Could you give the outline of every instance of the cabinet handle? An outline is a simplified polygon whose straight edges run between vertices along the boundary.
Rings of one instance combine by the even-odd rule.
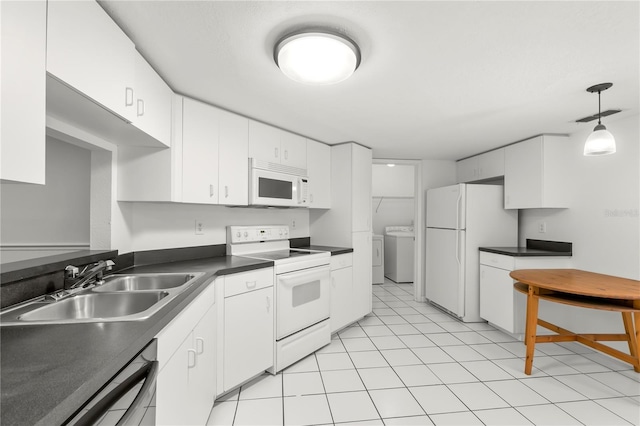
[[[313,203],[313,194],[310,194],[310,203]]]
[[[376,256],[379,257],[380,257],[380,253],[379,248],[376,248]]]
[[[278,158],[279,156],[279,148],[275,148],[275,158]]]
[[[200,337],[196,337],[196,350],[197,354],[203,354],[204,352],[204,343],[205,343],[204,339]]]
[[[189,349],[187,350],[188,354],[188,368],[194,368],[196,365],[196,351],[193,349]]]
[[[247,281],[246,283],[246,287],[249,289],[255,288],[256,287],[257,281]]]
[[[285,150],[284,153],[285,160],[289,159],[288,158],[288,150]]]
[[[267,312],[270,312],[271,304],[270,297],[268,296],[266,296],[266,304]]]
[[[137,116],[139,117],[144,115],[145,111],[145,104],[143,99],[138,99],[137,102]]]
[[[130,87],[126,87],[125,90],[125,106],[132,106],[134,101],[134,93],[132,88]]]
[[[213,197],[214,195],[214,189],[213,184],[210,184],[210,197]]]
[[[228,198],[229,194],[229,190],[227,185],[225,185],[225,198]]]

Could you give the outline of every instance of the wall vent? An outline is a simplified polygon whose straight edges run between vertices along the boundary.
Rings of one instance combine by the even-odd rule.
[[[594,114],[594,115],[589,116],[581,118],[582,119],[577,119],[576,122],[583,123],[589,122],[598,119],[598,114]],[[604,117],[612,115],[620,112],[623,110],[617,109],[609,109],[611,110],[602,111],[600,115],[602,117]]]

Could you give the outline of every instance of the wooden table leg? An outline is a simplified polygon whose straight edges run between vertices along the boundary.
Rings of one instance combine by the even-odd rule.
[[[532,368],[536,337],[536,331],[537,327],[539,296],[538,298],[539,288],[529,285],[527,300],[526,331],[525,329],[526,353],[525,368],[524,373],[530,376]]]
[[[633,339],[635,339],[635,354],[631,354],[636,357],[636,364],[633,369],[640,374],[640,313],[635,311],[633,315],[635,326],[635,330],[632,330],[634,335],[630,336]],[[640,307],[640,301],[634,301],[634,307]]]

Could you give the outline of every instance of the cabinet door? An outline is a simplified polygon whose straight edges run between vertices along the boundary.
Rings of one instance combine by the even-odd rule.
[[[307,146],[306,139],[300,136],[288,132],[282,131],[281,134],[281,164],[305,170],[307,169]]]
[[[478,164],[477,165],[480,179],[487,179],[502,176],[505,174],[505,150],[502,148],[482,154],[477,157]]]
[[[352,234],[353,248],[353,299],[351,311],[353,316],[350,321],[354,321],[368,314],[372,311],[372,258],[371,254],[372,250],[372,241],[370,232],[356,232]]]
[[[258,290],[225,298],[224,315],[224,357],[223,361],[224,391],[229,390],[274,365],[274,339],[273,286]]]
[[[311,140],[307,140],[307,166],[309,182],[309,208],[331,208],[331,150],[330,146],[317,142]]]
[[[193,340],[193,349],[195,349],[195,367],[188,370],[189,397],[191,405],[191,410],[196,424],[205,424],[213,406],[216,392],[216,310],[213,306],[207,312],[192,332]]]
[[[513,280],[509,275],[509,271],[484,265],[480,265],[480,317],[511,333],[515,333],[514,322],[514,295]]]
[[[542,157],[542,137],[538,137],[533,139],[525,141],[509,146],[505,148],[505,209],[535,208],[542,206],[542,176],[543,170]]]
[[[136,50],[135,55],[135,81],[136,115],[134,125],[140,129],[165,145],[170,147],[171,137],[172,91],[146,60]]]
[[[189,387],[189,370],[194,367],[195,352],[192,348],[192,341],[193,337],[190,332],[177,350],[160,370],[157,381],[156,398],[156,425],[165,425],[197,424],[192,414]]]
[[[473,157],[458,161],[456,164],[457,170],[457,182],[460,183],[471,182],[479,179],[478,174],[478,156]]]
[[[183,176],[182,188],[183,202],[214,204],[218,204],[218,117],[217,110],[210,106],[188,98],[184,98],[183,109],[182,172]]]
[[[353,271],[352,267],[348,267],[332,271],[331,274],[332,285],[331,290],[331,306],[330,317],[331,333],[338,331],[357,319],[352,313],[353,308],[351,303],[354,298],[353,289]]]
[[[223,110],[219,110],[219,167],[219,203],[227,205],[248,205],[248,200],[248,126],[249,119]]]
[[[130,122],[135,119],[135,106],[133,90],[134,84],[134,44],[95,1],[63,1],[49,0],[48,5],[47,38],[47,71],[58,79]]]
[[[275,163],[280,163],[280,135],[281,131],[271,126],[251,120],[249,120],[249,157],[264,161]]]
[[[0,34],[2,57],[0,72],[1,85],[0,120],[0,179],[28,183],[45,184],[45,162],[46,154],[45,131],[45,90],[46,72],[45,68],[46,50],[46,1],[0,1]]]
[[[353,178],[352,199],[353,214],[352,219],[352,229],[354,232],[363,231],[371,232],[371,225],[372,205],[371,201],[372,179],[372,151],[359,145],[352,145],[352,174]],[[366,253],[369,257],[370,250]]]

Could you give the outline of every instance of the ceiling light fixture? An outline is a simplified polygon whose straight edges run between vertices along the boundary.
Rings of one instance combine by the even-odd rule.
[[[393,163],[388,163],[387,166],[390,167],[395,167],[395,164]]]
[[[605,90],[611,87],[613,83],[601,83],[587,88],[586,90],[591,93],[598,92],[598,124],[586,140],[584,148],[584,155],[586,156],[605,155],[615,153],[616,149],[615,140],[612,134],[607,130],[605,126],[601,124],[601,116],[600,93]]]
[[[277,65],[287,77],[302,83],[320,85],[334,84],[343,81],[353,74],[360,64],[361,58],[360,50],[356,43],[345,36],[323,30],[306,30],[292,33],[282,38],[276,45],[274,51],[274,58]]]

